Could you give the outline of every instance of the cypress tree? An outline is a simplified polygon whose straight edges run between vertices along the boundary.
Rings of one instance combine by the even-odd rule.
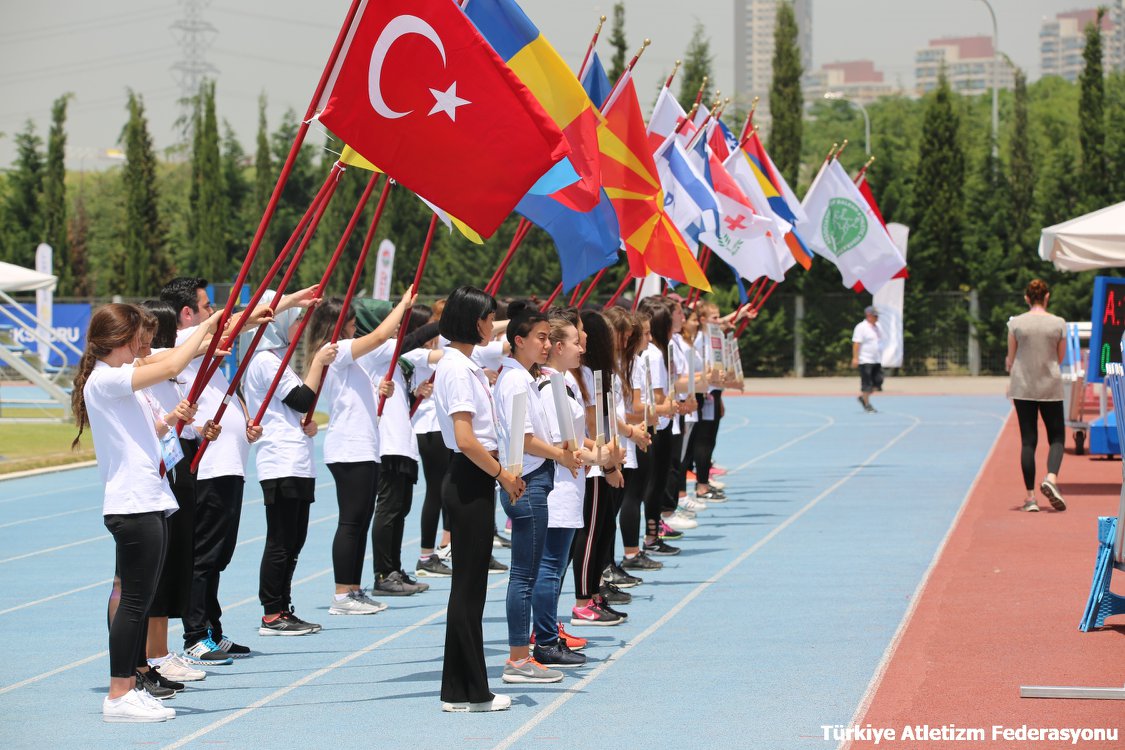
[[[302,286],[310,286],[319,282],[337,246],[372,173],[366,170],[349,166],[340,176],[336,191],[322,218],[319,228],[311,243],[299,268],[298,277]],[[352,236],[326,288],[332,293],[341,295],[345,292],[361,248],[378,195],[377,189],[370,200],[361,220],[357,224]],[[320,170],[323,175],[328,173],[344,146],[343,142],[330,135],[320,161]],[[369,256],[374,261],[375,244]]]
[[[1016,70],[1012,118],[1012,131],[1008,146],[1008,189],[1010,204],[1012,250],[1029,251],[1036,243],[1037,228],[1034,212],[1035,168],[1031,153],[1033,147],[1029,124],[1026,77],[1022,70]]]
[[[625,35],[625,6],[623,1],[614,3],[612,27],[610,39],[610,43],[614,50],[610,68],[608,74],[611,84],[616,82],[624,71],[627,61],[627,41]]]
[[[1125,130],[1118,125],[1125,121],[1125,76],[1118,70],[1109,75],[1106,84],[1107,106],[1107,115],[1106,122],[1117,126],[1107,128],[1105,152],[1108,177],[1107,196],[1107,203],[1119,202],[1125,199]]]
[[[52,108],[52,123],[48,138],[43,200],[43,240],[54,248],[53,258],[54,272],[59,280],[58,292],[63,295],[71,294],[73,285],[72,269],[67,261],[66,188],[65,152],[66,144],[65,124],[67,103],[71,95],[67,93],[54,101]]]
[[[315,196],[325,176],[317,167],[313,154],[317,149],[307,144],[302,147],[295,160],[288,179],[277,206],[267,238],[272,238],[270,243],[262,245],[259,254],[266,269],[274,261]],[[278,128],[271,136],[271,159],[278,164],[284,164],[300,124],[295,111],[289,108],[284,114]],[[273,283],[275,287],[281,277],[279,272]],[[295,255],[297,248],[295,244],[290,257]],[[282,273],[288,266],[289,260],[282,267]]]
[[[163,227],[159,214],[155,156],[141,97],[130,89],[127,104],[129,118],[124,129],[125,163],[121,175],[125,198],[125,222],[122,244],[123,256],[119,258],[114,278],[120,279],[120,289],[114,290],[129,296],[147,296],[155,293],[171,273],[171,264],[166,252]]]
[[[679,102],[684,109],[689,111],[694,103],[705,78],[710,80],[713,62],[709,39],[706,35],[704,26],[697,21],[684,56],[684,63],[679,72],[680,84]],[[703,104],[709,104],[711,88],[709,82],[703,92]]]
[[[73,214],[69,217],[68,228],[68,255],[67,262],[72,283],[67,293],[73,297],[87,298],[93,295],[93,285],[89,276],[88,261],[89,250],[90,218],[87,212],[84,193],[80,190],[75,198]]]
[[[227,258],[240,264],[249,246],[255,226],[250,226],[243,220],[244,208],[250,194],[251,187],[246,177],[244,167],[246,155],[230,123],[224,120],[221,160],[223,221]]]
[[[803,99],[801,87],[801,78],[803,70],[798,42],[798,27],[791,2],[778,2],[774,42],[775,47],[772,63],[772,81],[769,96],[770,115],[772,119],[768,143],[768,149],[774,162],[791,185],[798,184],[803,132]]]
[[[192,180],[191,184],[189,234],[194,264],[193,272],[212,281],[223,281],[228,275],[230,264],[224,227],[223,176],[221,171],[218,129],[215,108],[215,85],[212,81],[201,84],[194,115],[192,159]]]
[[[1105,119],[1105,85],[1102,61],[1103,46],[1100,27],[1104,14],[1104,8],[1098,8],[1095,23],[1088,24],[1085,31],[1084,67],[1080,77],[1079,130],[1082,158],[1082,185],[1085,209],[1091,211],[1102,207],[1108,202],[1108,184],[1105,151],[1106,132]]]
[[[275,183],[275,176],[271,161],[271,154],[266,112],[267,100],[264,91],[258,98],[258,128],[256,142],[254,176],[251,195],[245,205],[244,222],[250,237],[256,232]],[[260,249],[255,259],[251,273],[251,280],[256,281],[263,278],[279,247],[271,247],[272,242]],[[271,239],[281,235],[271,228],[266,236]]]
[[[3,207],[3,246],[12,263],[33,268],[36,248],[42,237],[42,196],[44,176],[44,162],[42,152],[42,140],[35,132],[34,124],[29,120],[22,131],[15,135],[16,158],[12,168],[6,175],[6,188]]]

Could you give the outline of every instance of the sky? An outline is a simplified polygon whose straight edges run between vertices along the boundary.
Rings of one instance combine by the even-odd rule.
[[[143,95],[154,141],[160,149],[174,146],[181,137],[174,123],[183,112],[172,66],[185,58],[170,27],[186,13],[182,0],[39,0],[32,2],[0,1],[0,168],[6,168],[14,158],[12,136],[30,118],[45,139],[53,100],[66,92],[74,93],[67,118],[69,169],[97,169],[116,163],[103,154],[117,145],[125,119],[126,90],[131,89]],[[229,121],[248,153],[253,150],[259,93],[266,92],[271,130],[288,107],[303,114],[348,6],[347,0],[268,0],[198,0],[202,19],[217,29],[204,58],[218,70],[217,105],[219,118]],[[913,54],[930,40],[941,36],[991,34],[991,21],[983,0],[813,0],[813,64],[872,58],[890,83],[913,86]],[[626,36],[632,51],[648,36],[653,42],[637,67],[637,86],[643,105],[684,51],[696,22],[702,23],[711,43],[716,88],[729,93],[734,79],[734,0],[626,0]],[[577,68],[601,13],[612,17],[613,0],[521,0],[522,7],[564,58]],[[998,18],[1000,48],[1034,79],[1038,77],[1038,32],[1042,19],[1062,11],[1095,6],[1093,0],[990,0]],[[598,51],[609,58],[608,24]]]

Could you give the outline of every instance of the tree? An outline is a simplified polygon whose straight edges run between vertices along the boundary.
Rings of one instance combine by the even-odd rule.
[[[154,294],[172,273],[172,266],[166,252],[164,232],[158,209],[158,194],[155,156],[141,97],[130,89],[127,106],[129,117],[122,135],[125,148],[125,164],[121,172],[121,181],[124,189],[125,216],[121,257],[112,277],[120,286],[112,291],[130,296],[144,296]]]
[[[803,100],[801,86],[803,70],[798,42],[798,29],[792,5],[788,2],[779,2],[774,38],[774,54],[772,62],[772,80],[769,98],[769,105],[772,121],[769,134],[768,149],[773,160],[782,173],[791,184],[797,184],[799,177],[803,128]]]
[[[192,169],[189,208],[190,212],[189,237],[192,247],[193,273],[213,281],[226,280],[230,266],[224,222],[223,189],[223,177],[220,164],[220,151],[215,102],[215,82],[203,82],[195,102],[193,121]]]
[[[15,135],[16,159],[6,177],[6,192],[3,208],[3,247],[5,255],[12,263],[33,268],[36,248],[42,237],[42,195],[44,176],[44,162],[42,152],[42,140],[36,133],[33,123],[29,120],[22,131]]]
[[[93,295],[93,284],[88,272],[88,258],[90,227],[90,220],[87,210],[84,196],[81,189],[74,200],[74,210],[68,221],[68,252],[66,262],[72,282],[66,293],[71,296],[85,298]]]
[[[684,109],[690,111],[702,86],[704,104],[710,104],[710,84],[705,85],[705,79],[709,80],[711,76],[713,58],[710,48],[710,43],[702,23],[697,21],[690,41],[684,56],[684,64],[679,73],[681,85],[678,100]]]
[[[1108,183],[1105,153],[1106,130],[1105,117],[1105,85],[1102,61],[1103,47],[1101,33],[1101,24],[1105,11],[1104,7],[1098,9],[1095,23],[1088,24],[1085,31],[1085,45],[1083,51],[1084,67],[1080,77],[1081,98],[1079,104],[1079,135],[1082,157],[1082,191],[1086,210],[1092,211],[1104,206],[1108,198]]]
[[[267,100],[264,91],[258,98],[258,128],[256,142],[254,176],[251,195],[245,205],[243,220],[253,238],[263,215],[275,182],[275,175],[272,168],[270,144],[266,113]],[[272,253],[259,251],[253,263],[250,276],[253,281],[263,279],[273,259]],[[271,232],[268,237],[278,236],[278,233]]]
[[[72,293],[73,282],[73,270],[67,260],[66,190],[65,181],[66,176],[65,161],[66,137],[65,131],[66,109],[70,94],[65,94],[54,101],[52,108],[52,125],[49,131],[43,193],[43,241],[52,246],[54,253],[53,268],[59,279],[59,293],[64,295]]]
[[[1108,179],[1107,192],[1107,204],[1125,200],[1125,130],[1116,125],[1125,121],[1125,74],[1115,70],[1106,80],[1106,105],[1107,115],[1106,122],[1116,126],[1107,128],[1105,150]]]
[[[300,150],[294,162],[284,189],[281,195],[267,235],[259,253],[266,268],[273,263],[314,198],[324,176],[320,174],[314,159],[316,148],[306,143]],[[271,159],[279,165],[285,162],[299,127],[299,123],[296,112],[289,108],[284,114],[278,128],[271,136]],[[275,289],[280,277],[279,273],[272,285]],[[290,261],[285,261],[281,271],[287,269]],[[295,244],[290,259],[295,255],[297,248]]]
[[[608,75],[611,84],[616,82],[624,71],[626,65],[628,49],[625,34],[625,6],[623,1],[614,3],[610,43],[614,50]]]
[[[374,173],[355,167],[348,167],[340,176],[336,191],[322,218],[319,228],[299,268],[298,277],[302,286],[310,286],[320,281],[331,257],[335,251],[368,181]],[[349,282],[361,249],[378,196],[376,189],[355,229],[327,285],[328,293],[343,295]],[[332,167],[344,146],[343,142],[330,135],[320,161],[320,169],[325,175]],[[374,261],[374,247],[368,256]]]
[[[1031,153],[1033,146],[1028,113],[1028,94],[1025,75],[1022,70],[1016,70],[1012,117],[1012,131],[1008,146],[1008,187],[1011,223],[1010,232],[1015,248],[1026,251],[1036,243],[1034,236],[1037,232],[1035,221],[1035,168]]]
[[[224,119],[221,160],[223,222],[227,259],[239,262],[245,255],[250,244],[255,226],[244,221],[244,207],[250,195],[251,187],[245,174],[246,155],[231,125]]]

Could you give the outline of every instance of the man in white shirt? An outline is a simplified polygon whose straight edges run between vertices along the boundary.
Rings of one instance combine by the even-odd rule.
[[[881,333],[878,327],[878,312],[874,306],[869,306],[864,309],[865,319],[855,326],[852,338],[853,348],[852,367],[858,367],[861,379],[861,390],[858,399],[865,411],[871,413],[877,411],[870,403],[871,392],[881,390],[884,378],[881,365],[883,345]]]

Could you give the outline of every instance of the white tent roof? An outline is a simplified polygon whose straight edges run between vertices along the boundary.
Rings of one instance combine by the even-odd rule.
[[[1042,259],[1053,262],[1059,270],[1078,271],[1117,267],[1125,267],[1125,201],[1042,230],[1039,252]]]
[[[42,273],[6,262],[0,262],[0,292],[23,292],[54,287],[58,281],[56,276]]]

